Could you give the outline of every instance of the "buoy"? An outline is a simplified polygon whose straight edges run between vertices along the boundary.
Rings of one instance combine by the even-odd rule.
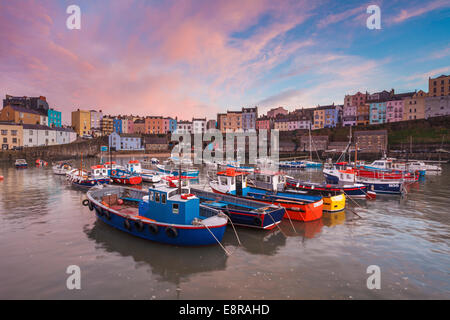
[[[123,205],[124,201],[122,199],[118,199],[117,201],[118,205]]]

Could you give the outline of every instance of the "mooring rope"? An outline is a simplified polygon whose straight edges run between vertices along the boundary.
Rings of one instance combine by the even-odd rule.
[[[276,223],[274,219],[270,213],[267,213],[277,227],[284,236],[287,237],[285,233],[284,233],[279,225],[279,224]]]
[[[288,217],[291,225],[295,233],[297,233],[297,232],[294,226],[289,214],[287,210],[285,208],[285,215],[286,213]]]
[[[237,239],[239,246],[242,246],[242,244],[238,235],[235,227],[234,224],[231,219],[227,214],[223,214],[231,224]]]
[[[221,247],[223,249],[227,256],[230,256],[231,255],[227,250],[217,238],[209,228],[207,225],[201,222],[198,222],[199,224],[204,226],[210,233],[216,241]]]

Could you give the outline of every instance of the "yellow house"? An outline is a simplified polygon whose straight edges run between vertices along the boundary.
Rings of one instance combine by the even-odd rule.
[[[325,120],[325,110],[323,109],[318,108],[314,110],[313,126],[312,127],[313,130],[318,129],[324,128]]]
[[[73,127],[75,131],[79,136],[88,135],[90,134],[91,126],[91,120],[90,111],[86,111],[78,109],[77,111],[73,111],[72,114],[72,127]]]
[[[403,120],[425,119],[425,98],[429,95],[421,90],[412,96],[404,99],[403,114]]]
[[[23,127],[19,124],[4,122],[0,122],[0,135],[2,150],[10,150],[19,147],[23,146]]]

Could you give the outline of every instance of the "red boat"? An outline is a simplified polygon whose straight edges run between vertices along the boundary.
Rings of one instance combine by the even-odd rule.
[[[412,181],[410,182],[418,181],[419,177],[420,176],[409,172],[404,173],[392,172],[377,171],[358,169],[357,174],[359,177],[370,178],[388,180],[398,180],[403,179],[407,181]]]
[[[110,177],[113,181],[113,182],[117,184],[128,185],[134,185],[141,184],[142,182],[142,178],[141,176],[136,174],[132,174],[126,171],[118,169],[112,169],[114,170],[110,170]]]

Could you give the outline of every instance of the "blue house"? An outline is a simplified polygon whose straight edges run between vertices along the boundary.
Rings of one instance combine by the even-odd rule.
[[[48,126],[51,127],[56,127],[60,128],[61,126],[61,112],[52,109],[48,109]]]
[[[371,103],[370,104],[370,114],[369,121],[370,119],[370,124],[379,124],[386,123],[386,101],[375,101]]]
[[[169,132],[173,133],[174,132],[176,131],[177,127],[177,121],[175,119],[169,118]]]
[[[122,133],[122,120],[117,118],[116,118],[114,119],[113,120],[113,131],[120,134]]]
[[[142,145],[142,140],[139,134],[123,134],[125,133],[120,134],[116,132],[113,132],[109,137],[109,147],[114,149],[118,151],[123,150],[143,150]]]

